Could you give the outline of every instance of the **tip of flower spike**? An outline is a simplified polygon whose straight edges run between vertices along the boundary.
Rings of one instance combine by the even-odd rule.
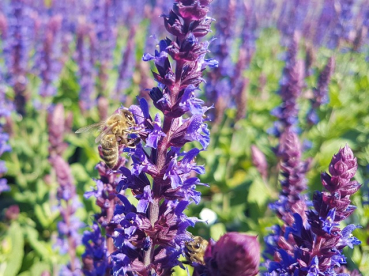
[[[334,177],[339,177],[341,183],[346,183],[352,178],[353,178],[356,172],[357,168],[357,161],[352,151],[348,145],[346,143],[345,147],[341,148],[338,153],[333,156],[329,167],[329,171],[333,178]]]
[[[347,160],[355,158],[354,157],[354,156],[353,152],[350,147],[349,147],[347,143],[342,149],[340,149],[339,153],[342,155],[343,159]]]

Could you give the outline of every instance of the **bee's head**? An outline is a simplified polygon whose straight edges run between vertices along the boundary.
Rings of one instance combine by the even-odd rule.
[[[122,112],[122,114],[126,120],[127,124],[130,126],[134,126],[136,124],[135,119],[132,113],[128,110],[123,109]]]

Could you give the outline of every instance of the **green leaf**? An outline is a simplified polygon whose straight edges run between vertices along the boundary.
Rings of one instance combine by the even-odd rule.
[[[224,224],[222,223],[218,223],[213,225],[210,227],[210,234],[213,239],[218,240],[222,235],[226,233],[226,229]]]
[[[48,250],[49,246],[46,243],[39,240],[39,235],[36,229],[30,227],[26,227],[26,237],[29,242],[31,246],[44,260],[48,260],[50,257],[50,251]]]
[[[5,270],[4,275],[9,276],[17,275],[21,267],[24,254],[24,239],[22,230],[20,226],[17,222],[13,222],[10,227],[8,231],[9,236],[10,234],[11,240],[11,250],[7,258],[7,265]]]
[[[257,203],[259,207],[260,206],[263,206],[268,200],[268,193],[266,190],[265,184],[264,183],[261,178],[257,177],[258,178],[255,178],[250,187],[247,201],[251,203]]]
[[[40,275],[45,271],[49,271],[50,273],[50,266],[48,264],[44,263],[35,263],[31,268],[30,270],[31,274],[29,275]]]
[[[46,228],[49,225],[47,217],[45,215],[41,206],[37,204],[36,206],[35,204],[34,211],[35,209],[35,214],[37,218],[42,225],[42,226]]]

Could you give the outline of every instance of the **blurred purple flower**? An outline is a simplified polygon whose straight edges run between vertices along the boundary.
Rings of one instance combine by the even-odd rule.
[[[333,74],[335,66],[335,61],[334,57],[330,57],[328,60],[326,65],[320,74],[318,80],[317,86],[313,91],[313,97],[311,100],[311,107],[309,111],[308,110],[307,119],[308,123],[312,124],[313,125],[317,124],[319,122],[319,118],[317,114],[317,110],[322,104],[326,104],[328,101],[328,86],[330,82],[332,74]]]
[[[90,14],[89,13],[91,23],[93,24],[93,31],[95,35],[94,38],[97,40],[93,42],[95,53],[93,53],[100,65],[108,66],[110,64],[113,52],[115,48],[116,42],[116,30],[114,14],[114,7],[112,1],[100,0],[93,0],[92,8]]]
[[[118,74],[118,78],[115,90],[115,93],[113,97],[121,102],[125,102],[124,101],[126,94],[125,90],[130,87],[135,66],[135,42],[134,38],[137,30],[136,26],[132,26],[128,35],[128,40],[125,48],[121,55],[122,59],[119,67]]]
[[[209,73],[207,78],[207,82],[205,87],[208,101],[216,103],[213,117],[216,124],[220,123],[224,115],[225,108],[236,105],[237,109],[237,120],[245,116],[246,112],[246,87],[249,81],[243,77],[243,73],[250,63],[252,57],[255,50],[256,33],[257,25],[255,9],[255,5],[244,2],[243,4],[233,0],[215,2],[215,11],[219,16],[215,25],[217,33],[216,39],[211,43],[210,48],[213,55],[218,62],[212,65],[217,67]],[[241,39],[241,45],[239,46],[237,62],[232,61],[231,54],[233,50],[235,40],[239,35]],[[241,11],[243,20],[241,33],[237,33],[234,26],[237,25],[237,15]]]
[[[40,55],[36,60],[35,65],[38,69],[42,82],[40,86],[40,94],[42,97],[53,96],[57,93],[55,83],[60,73],[62,68],[61,57],[61,40],[62,36],[61,32],[62,15],[59,14],[51,17],[47,17],[46,24],[42,27],[44,31],[42,38],[42,48],[36,52]]]
[[[333,0],[325,0],[323,3],[323,7],[320,16],[316,25],[317,28],[316,28],[314,40],[314,45],[319,46],[320,46],[325,42],[327,34],[328,35],[329,35],[328,30],[332,27],[332,23],[334,23],[336,16],[337,16],[335,8],[335,1]]]
[[[282,77],[280,81],[280,87],[278,93],[282,100],[282,104],[271,112],[279,120],[274,125],[272,132],[278,137],[285,131],[289,129],[292,131],[297,132],[298,108],[297,100],[301,93],[303,85],[303,78],[304,74],[302,61],[297,60],[297,55],[299,40],[297,33],[295,33],[293,38],[291,41],[287,51],[286,62]]]
[[[251,149],[252,161],[254,166],[256,167],[263,178],[264,179],[266,179],[268,174],[268,166],[266,158],[262,151],[256,146],[252,144]]]
[[[4,8],[7,20],[6,36],[4,34],[3,53],[7,70],[5,75],[8,86],[9,84],[13,89],[15,94],[14,101],[15,108],[17,112],[23,115],[25,114],[25,104],[27,100],[26,90],[27,82],[26,74],[28,73],[30,69],[28,65],[31,42],[32,37],[34,34],[34,23],[31,14],[32,10],[29,3],[21,0],[12,0]]]
[[[114,12],[116,1],[102,0],[93,0],[91,3],[90,11],[86,21],[90,27],[90,41],[91,45],[89,50],[91,51],[92,66],[95,66],[97,70],[98,83],[98,94],[108,96],[106,95],[107,85],[109,78],[108,70],[112,67],[112,61],[113,53],[116,47],[117,29],[117,20],[115,10]]]
[[[340,46],[341,41],[352,42],[354,38],[353,21],[354,16],[352,11],[354,2],[353,0],[340,0],[340,7],[337,14],[336,25],[332,29],[328,43],[328,48],[334,49]]]
[[[277,24],[278,28],[282,34],[282,44],[288,44],[293,37],[295,33],[301,33],[307,13],[308,13],[310,4],[310,0],[295,0],[291,1],[283,1],[283,5],[279,17]]]
[[[20,209],[18,205],[12,205],[8,207],[5,212],[5,218],[8,220],[16,220],[18,218],[20,211]],[[1,183],[0,185],[1,187]]]
[[[64,142],[64,137],[66,122],[64,108],[62,104],[59,104],[54,107],[51,107],[48,115],[49,139],[50,146],[49,147],[49,161],[54,170],[56,176],[56,180],[59,185],[57,192],[57,198],[59,202],[59,208],[62,219],[58,224],[58,230],[59,236],[56,245],[60,250],[61,254],[68,254],[70,258],[69,266],[65,266],[61,269],[65,275],[80,275],[79,264],[78,260],[76,257],[76,249],[79,244],[81,239],[78,231],[84,225],[75,215],[76,210],[81,206],[76,193],[76,189],[69,165],[61,156],[67,146]]]
[[[96,71],[94,67],[95,63],[93,54],[93,36],[91,30],[91,26],[86,22],[81,19],[79,22],[77,29],[76,52],[76,56],[75,58],[78,65],[79,66],[78,77],[80,87],[79,100],[79,105],[82,110],[83,111],[91,109],[95,104],[95,81]]]
[[[13,104],[6,98],[4,85],[1,83],[2,81],[1,76],[1,71],[0,73],[0,121],[4,120],[11,115],[11,111],[13,110]],[[8,145],[9,140],[9,136],[4,130],[4,126],[1,122],[0,125],[0,157],[6,152],[10,152],[11,148],[9,144]],[[7,179],[1,177],[6,173],[7,169],[4,161],[0,160],[0,194],[5,191],[9,191],[11,189],[10,188],[7,184]]]
[[[7,184],[7,180],[5,178],[1,178],[0,181],[0,193],[7,191],[11,190],[10,189],[10,188]],[[0,165],[1,167],[1,163]]]

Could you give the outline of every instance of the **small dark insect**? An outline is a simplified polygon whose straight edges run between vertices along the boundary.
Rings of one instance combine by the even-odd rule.
[[[193,240],[185,243],[185,253],[187,261],[189,264],[196,263],[203,265],[205,265],[204,259],[204,255],[209,242],[205,239],[199,236],[192,236]]]

